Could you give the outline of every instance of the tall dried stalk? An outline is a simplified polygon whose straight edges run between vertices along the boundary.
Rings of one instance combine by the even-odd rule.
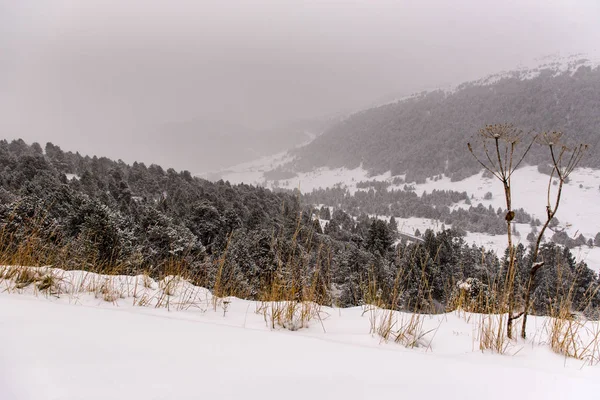
[[[521,336],[524,340],[526,337],[527,318],[531,304],[531,295],[535,286],[535,277],[539,269],[544,266],[544,261],[538,261],[539,250],[543,236],[551,221],[555,216],[559,207],[564,184],[569,176],[577,166],[587,150],[587,145],[581,144],[573,148],[569,148],[561,143],[562,132],[544,132],[538,137],[541,143],[549,148],[553,167],[548,182],[547,195],[546,214],[547,218],[538,234],[531,260],[531,265],[526,293],[525,296]],[[555,174],[558,179],[558,187],[554,199],[554,207],[551,203],[551,190],[552,184]]]
[[[504,304],[508,312],[507,325],[507,336],[512,339],[512,331],[513,321],[521,316],[514,314],[515,298],[514,282],[516,269],[515,265],[516,253],[512,239],[512,224],[515,214],[512,207],[512,195],[511,178],[513,173],[519,166],[533,145],[535,136],[522,152],[518,152],[518,145],[525,135],[522,131],[516,128],[511,124],[498,124],[494,125],[487,125],[478,131],[485,157],[477,156],[470,142],[467,147],[473,156],[482,166],[502,183],[504,192],[507,212],[505,218],[507,225],[507,235],[509,254],[509,263],[506,275],[504,291]],[[492,148],[489,147],[492,142]]]

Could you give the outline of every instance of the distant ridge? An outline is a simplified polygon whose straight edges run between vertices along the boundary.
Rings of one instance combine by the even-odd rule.
[[[521,67],[512,71],[498,73],[445,90],[440,89],[415,94],[388,104],[355,113],[329,129],[306,146],[292,151],[295,160],[277,168],[272,175],[311,171],[320,167],[340,168],[355,168],[362,164],[370,173],[377,174],[391,171],[392,175],[407,174],[407,181],[417,181],[443,173],[457,180],[476,173],[479,168],[466,151],[466,143],[480,127],[486,124],[509,122],[525,130],[562,130],[570,140],[587,143],[591,148],[581,166],[600,168],[600,158],[597,153],[600,127],[600,63],[578,55],[568,57],[548,59],[534,68]],[[536,165],[546,161],[543,153],[534,149],[529,160]]]

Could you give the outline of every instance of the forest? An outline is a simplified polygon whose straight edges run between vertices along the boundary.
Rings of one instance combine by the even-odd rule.
[[[454,202],[467,200],[464,193],[438,192],[419,197],[409,191],[392,192],[376,191],[360,192],[351,197],[344,193],[324,191],[302,198],[296,193],[273,192],[264,188],[221,181],[212,182],[194,177],[187,171],[165,170],[157,165],[131,164],[64,151],[55,145],[2,140],[0,144],[0,263],[6,265],[50,265],[60,268],[119,274],[147,274],[157,278],[177,273],[220,294],[252,299],[311,301],[344,307],[376,302],[392,308],[424,312],[441,312],[455,307],[459,284],[468,281],[473,289],[472,296],[491,295],[502,286],[507,258],[465,242],[459,229],[423,232],[422,242],[398,241],[395,223],[369,217],[370,207],[387,202],[394,203],[399,215],[416,213],[411,208],[422,204],[424,212],[434,212]],[[568,247],[546,242],[540,250],[548,266],[540,271],[533,301],[533,313],[545,314],[561,300],[561,296],[574,288],[573,309],[595,317],[600,303],[598,276],[582,262],[576,262]],[[519,244],[517,249],[516,299],[521,302],[527,282],[531,249]],[[338,205],[333,209],[313,207],[334,196]],[[497,211],[484,209],[480,212],[491,220],[498,219]],[[381,201],[366,200],[381,196]]]
[[[302,202],[307,205],[314,204],[321,204],[333,207],[339,207],[354,217],[358,217],[363,214],[405,218],[414,217],[433,219],[453,228],[457,233],[462,232],[463,236],[466,231],[488,233],[493,235],[505,233],[506,225],[504,218],[505,210],[485,207],[481,204],[473,206],[469,195],[465,192],[434,190],[430,193],[424,192],[420,197],[409,186],[402,190],[389,190],[383,187],[371,188],[367,190],[357,190],[353,195],[346,189],[337,187],[333,188],[319,189],[301,196]],[[531,224],[534,228],[540,225],[540,221],[534,218],[522,209],[516,211],[515,222]],[[468,208],[456,207],[459,203],[470,206]]]

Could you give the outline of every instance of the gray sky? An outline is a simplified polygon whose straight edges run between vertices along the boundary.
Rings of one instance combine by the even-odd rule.
[[[275,126],[289,120],[359,109],[385,96],[458,83],[515,66],[552,53],[597,52],[600,35],[600,2],[596,0],[490,0],[424,0],[418,1],[366,0],[349,1],[229,0],[164,0],[0,0],[0,138],[21,137],[28,141],[53,142],[68,150],[132,160],[159,161],[184,169],[207,168],[187,159],[158,157],[160,146],[153,145],[162,125],[178,121],[219,121],[258,129]]]

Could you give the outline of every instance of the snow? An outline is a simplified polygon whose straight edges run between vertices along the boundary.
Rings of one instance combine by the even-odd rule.
[[[590,248],[586,246],[580,246],[582,247],[577,247],[571,250],[577,261],[584,261],[589,268],[593,270],[600,275],[600,247],[596,247]]]
[[[528,80],[536,78],[544,71],[552,71],[555,77],[568,72],[571,76],[581,67],[588,67],[594,69],[600,65],[600,58],[594,54],[589,55],[581,54],[575,54],[567,56],[550,56],[540,59],[534,61],[528,65],[524,65],[512,71],[506,71],[499,73],[490,75],[482,79],[472,82],[472,84],[483,86],[487,85],[491,85],[503,79],[510,78],[516,78],[522,80]]]
[[[325,167],[316,169],[310,172],[298,173],[294,178],[278,180],[277,183],[265,179],[264,173],[284,164],[291,159],[283,153],[276,156],[266,158],[258,160],[251,164],[241,164],[219,174],[223,179],[231,182],[229,183],[244,183],[258,185],[263,185],[272,189],[278,186],[289,189],[294,189],[298,188],[302,193],[309,193],[316,189],[332,187],[339,185],[342,187],[347,187],[352,194],[357,190],[356,185],[359,181],[380,180],[387,180],[391,178],[390,172],[384,174],[373,176],[366,170],[362,166],[354,169],[340,168],[333,169]]]
[[[600,230],[600,209],[595,205],[600,204],[600,171],[587,168],[581,168],[574,171],[570,177],[570,182],[564,186],[557,217],[568,234],[573,237],[581,233],[588,238],[593,238]],[[535,166],[526,166],[516,171],[512,178],[512,200],[514,209],[522,208],[544,222],[546,214],[547,192],[549,175],[540,174]],[[483,178],[483,172],[458,182],[451,182],[447,176],[436,182],[430,179],[425,184],[414,185],[416,193],[420,195],[423,191],[444,190],[465,191],[474,197],[471,201],[472,205],[482,204],[487,208],[490,204],[495,210],[499,207],[506,208],[502,185],[494,178]],[[492,200],[484,200],[486,192],[492,192]],[[552,186],[552,193],[556,193],[556,186]],[[463,204],[463,208],[470,207]]]
[[[543,71],[550,71],[554,77],[567,73],[572,76],[580,67],[587,67],[594,69],[600,67],[600,53],[596,52],[592,52],[585,54],[577,54],[563,55],[557,54],[549,55],[544,57],[525,60],[516,68],[512,70],[490,74],[479,79],[458,84],[454,84],[441,87],[429,87],[415,93],[394,98],[393,100],[375,103],[370,109],[391,104],[400,103],[419,98],[433,92],[442,92],[447,96],[454,94],[466,86],[490,86],[495,84],[504,79],[514,78],[521,80],[530,80],[539,77]]]
[[[281,165],[284,165],[294,159],[286,152],[282,152],[270,156],[266,156],[252,161],[236,165],[225,170],[209,172],[195,175],[201,178],[215,181],[221,179],[228,181],[233,184],[245,183],[246,184],[261,185],[265,183],[264,173],[269,171]]]
[[[0,398],[4,400],[49,399],[232,399],[275,399],[336,398],[353,399],[401,397],[432,399],[459,396],[463,399],[504,399],[508,396],[553,399],[591,397],[600,390],[600,366],[586,366],[583,361],[565,358],[552,352],[545,343],[546,318],[532,317],[528,341],[517,341],[510,345],[506,356],[479,352],[476,335],[479,318],[476,314],[454,313],[422,317],[420,347],[408,348],[392,342],[384,343],[378,335],[369,334],[371,322],[384,317],[383,310],[359,307],[344,309],[321,307],[318,320],[311,320],[307,328],[292,332],[282,328],[270,329],[259,303],[232,298],[215,303],[207,290],[176,280],[172,304],[181,303],[186,291],[201,294],[193,302],[195,307],[155,307],[166,284],[141,277],[109,277],[79,272],[53,272],[67,283],[60,297],[38,293],[31,287],[7,291],[8,281],[0,281],[0,341],[5,344],[0,362]],[[94,292],[99,284],[108,282],[119,294],[115,300],[106,301]],[[145,294],[155,300],[145,307],[132,305]],[[410,314],[395,313],[398,320],[415,317]],[[136,279],[139,292],[133,296]]]
[[[351,170],[344,168],[338,168],[334,169],[326,168],[320,168],[310,172],[302,173],[298,173],[296,177],[289,179],[279,181],[279,186],[289,188],[297,188],[304,193],[309,193],[316,189],[332,187],[339,185],[343,187],[347,187],[351,195],[357,191],[356,184],[362,181],[376,180],[383,181],[390,179],[392,174],[388,173],[372,176],[362,166]]]

